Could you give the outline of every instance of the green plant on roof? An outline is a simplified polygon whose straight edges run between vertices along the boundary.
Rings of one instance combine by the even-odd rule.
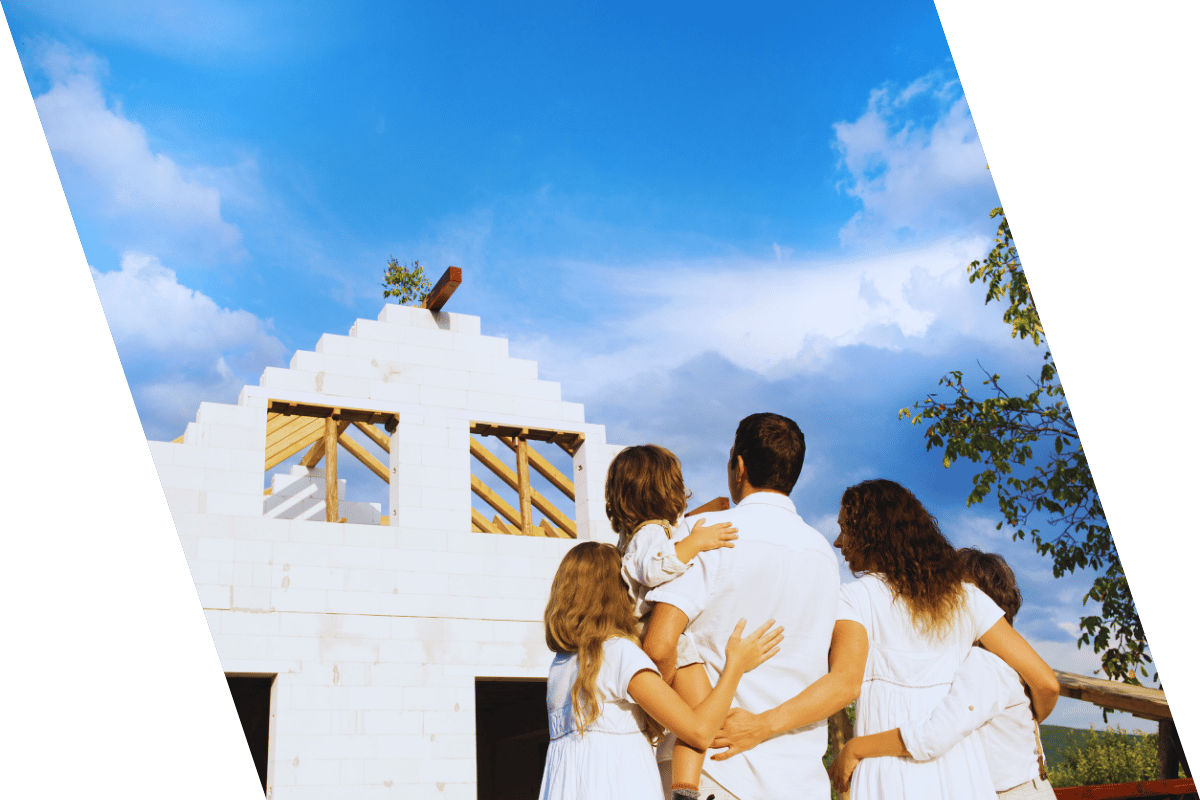
[[[396,297],[401,304],[423,303],[427,298],[432,287],[417,260],[410,265],[400,264],[394,257],[389,256],[382,286],[384,287],[383,298]]]

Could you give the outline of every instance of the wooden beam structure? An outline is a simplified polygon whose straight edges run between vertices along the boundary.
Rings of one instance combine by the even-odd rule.
[[[483,436],[493,436],[515,438],[523,438],[533,441],[541,441],[556,444],[573,457],[584,441],[584,434],[574,431],[541,429],[477,422],[471,422],[470,427],[471,433]]]
[[[339,421],[358,422],[373,424],[384,424],[386,430],[390,433],[394,432],[399,422],[399,415],[394,412],[387,412],[369,409],[353,408],[341,406],[327,406],[271,399],[268,403],[268,421],[272,412],[285,416],[326,418],[331,417]]]
[[[271,469],[320,439],[324,428],[322,420],[302,417],[293,417],[284,425],[278,426],[274,434],[268,433],[265,454],[264,470]]]
[[[339,432],[339,423],[332,416],[325,418],[324,432],[325,470],[326,522],[336,522],[340,521],[338,510],[337,447]]]
[[[1162,690],[1122,683],[1101,678],[1085,676],[1054,670],[1060,686],[1060,696],[1083,700],[1098,706],[1128,712],[1135,716],[1150,720],[1172,719],[1172,715]]]
[[[533,524],[532,517],[531,488],[529,482],[529,445],[527,439],[521,438],[518,442],[517,456],[516,460],[517,488],[519,498],[522,526],[526,535],[532,535]]]
[[[544,457],[529,447],[528,452],[529,465],[545,478],[556,488],[563,493],[571,500],[575,501],[574,485],[572,481],[564,475]],[[498,438],[516,454],[518,448],[518,441],[512,437],[500,436]]]
[[[389,437],[379,431],[379,430],[374,424],[357,421],[353,423],[355,427],[367,435],[370,440],[390,455],[390,441]]]
[[[522,526],[520,513],[505,501],[491,489],[484,484],[475,476],[471,474],[471,487],[472,491],[513,524],[517,526]]]
[[[388,483],[390,475],[387,467],[370,453],[358,442],[346,435],[339,432],[338,442],[341,446],[369,469],[378,477]]]
[[[576,533],[576,527],[573,521],[541,494],[529,486],[528,473],[528,466],[526,466],[524,481],[519,473],[512,470],[475,438],[470,437],[470,454],[495,474],[517,493],[522,507],[521,520],[514,520],[514,524],[520,524],[529,533],[532,529],[532,511],[525,515],[525,500],[534,508],[551,519],[554,524],[570,532],[573,537]],[[527,490],[527,498],[521,494],[523,485]],[[533,450],[526,443],[527,454]],[[518,452],[518,470],[520,467],[520,456]]]
[[[450,265],[434,285],[425,301],[419,306],[434,312],[440,312],[462,282],[462,273],[460,268]]]

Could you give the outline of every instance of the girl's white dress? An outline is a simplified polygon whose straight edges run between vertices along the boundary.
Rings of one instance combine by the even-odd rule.
[[[658,672],[653,663],[634,641],[614,636],[603,643],[603,659],[595,685],[603,706],[600,715],[585,731],[576,730],[570,695],[578,673],[578,657],[574,654],[558,654],[552,663],[547,684],[550,742],[539,795],[542,800],[662,800],[662,787],[652,748],[646,735],[643,713],[628,692],[629,681],[642,670]]]
[[[838,619],[855,621],[866,627],[869,649],[862,688],[856,707],[855,736],[868,735],[897,728],[911,720],[927,718],[949,692],[955,673],[970,651],[972,644],[1004,615],[997,605],[974,585],[964,584],[968,599],[954,624],[940,639],[915,630],[906,602],[895,598],[886,581],[871,573],[841,587]],[[920,763],[911,758],[880,757],[861,760],[852,776],[849,800],[996,800],[983,743],[975,731],[939,757]]]

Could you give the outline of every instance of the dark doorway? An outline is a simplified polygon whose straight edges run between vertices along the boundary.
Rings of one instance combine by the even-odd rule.
[[[226,675],[231,695],[235,704],[248,745],[264,791],[266,793],[269,735],[271,712],[271,689],[275,675],[263,675],[246,676]]]
[[[477,679],[475,684],[478,800],[537,800],[549,741],[545,680]]]

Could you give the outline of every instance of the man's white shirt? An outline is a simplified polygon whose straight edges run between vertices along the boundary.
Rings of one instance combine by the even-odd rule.
[[[774,492],[755,492],[730,511],[707,513],[685,520],[687,529],[702,516],[707,526],[728,520],[739,530],[735,547],[702,552],[687,572],[649,592],[647,600],[674,605],[688,617],[689,629],[714,685],[725,663],[725,645],[739,618],[747,619],[747,633],[772,618],[785,628],[781,652],[742,678],[733,705],[758,714],[788,701],[828,672],[828,655],[838,604],[839,576],[836,557],[824,537],[800,518],[790,498]],[[828,746],[824,719],[813,725],[769,739],[749,751],[723,761],[706,760],[704,771],[731,793],[743,799],[780,800],[797,797],[828,797],[830,784],[821,760]]]

